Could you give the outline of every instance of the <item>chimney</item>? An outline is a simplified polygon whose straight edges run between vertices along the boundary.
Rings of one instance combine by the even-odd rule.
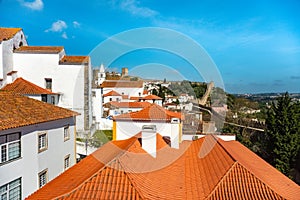
[[[180,122],[180,119],[178,118],[171,118],[171,147],[174,148],[179,149],[179,142],[180,124],[179,126]]]
[[[17,71],[12,71],[8,73],[7,72],[7,76],[6,83],[9,84],[14,82],[14,81],[17,77]]]
[[[142,128],[142,140],[141,138],[142,144],[142,148],[153,157],[156,157],[156,126],[154,125],[143,125]]]

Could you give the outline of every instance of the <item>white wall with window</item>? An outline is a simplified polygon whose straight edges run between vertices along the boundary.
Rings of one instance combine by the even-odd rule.
[[[66,169],[76,163],[75,138],[74,118],[67,118],[65,119],[57,120],[28,126],[0,131],[0,147],[1,151],[0,156],[0,199],[8,196],[4,196],[9,194],[10,189],[14,187],[17,188],[21,185],[21,191],[22,197],[19,199],[23,199],[43,185],[59,175]],[[14,189],[16,194],[18,189]]]

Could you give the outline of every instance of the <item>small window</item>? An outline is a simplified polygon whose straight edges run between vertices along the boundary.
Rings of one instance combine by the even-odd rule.
[[[52,90],[52,79],[50,78],[45,78],[45,85],[46,89],[51,90]]]
[[[96,97],[96,92],[94,91],[92,91],[92,97]]]
[[[22,199],[21,196],[21,178],[19,178],[15,180],[10,182],[10,183],[0,186],[0,199]]]
[[[67,155],[64,159],[64,169],[66,169],[70,167],[70,155]]]
[[[0,163],[3,163],[20,157],[21,155],[21,140],[20,142],[21,134],[19,133],[11,133],[13,134],[1,135],[0,138]]]
[[[109,98],[109,101],[112,101],[112,98]]]
[[[48,180],[48,170],[46,169],[44,170],[38,174],[39,182],[39,186],[40,188],[46,184]]]
[[[38,136],[38,152],[41,152],[47,150],[48,146],[47,141],[48,143],[47,138],[47,133],[45,132],[41,133],[39,133]]]
[[[71,139],[70,138],[70,133],[69,126],[65,126],[67,127],[64,127],[64,141]]]

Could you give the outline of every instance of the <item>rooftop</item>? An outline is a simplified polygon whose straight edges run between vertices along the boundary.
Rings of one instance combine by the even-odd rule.
[[[41,53],[56,54],[61,52],[64,48],[65,47],[59,46],[23,46],[19,48],[14,50],[14,53]]]
[[[73,117],[79,114],[70,110],[66,109],[56,106],[24,96],[18,94],[14,94],[10,92],[0,91],[0,130],[4,130],[14,128],[42,123],[66,118]]]
[[[114,96],[123,96],[121,95],[115,91],[113,90],[103,95],[103,97]]]
[[[100,86],[102,88],[142,88],[143,86],[143,81],[132,81],[116,80],[111,80],[107,81],[107,80],[103,82]]]
[[[135,112],[127,113],[116,116],[114,116],[114,120],[117,121],[125,120],[136,121],[167,121],[167,122],[171,121],[172,118],[178,118],[182,120],[184,118],[182,114],[183,113],[169,111],[156,104],[150,104],[150,105],[142,110]]]
[[[122,199],[207,199],[215,200],[232,199],[299,199],[300,193],[300,187],[237,141],[224,141],[210,135],[195,141],[185,141],[181,143],[179,149],[170,148],[164,141],[161,136],[157,133],[157,157],[153,158],[143,150],[137,137],[133,137],[126,140],[109,142],[47,184],[29,197],[28,199]]]
[[[59,63],[62,64],[68,65],[67,64],[71,65],[75,65],[79,64],[80,65],[89,63],[90,57],[88,56],[64,56],[60,61]]]
[[[20,77],[21,78],[17,78],[13,83],[8,84],[1,89],[3,91],[11,91],[9,92],[25,95],[32,95],[51,94],[55,94],[48,90],[40,87]]]
[[[108,107],[112,106],[118,108],[143,108],[147,107],[151,105],[151,103],[147,102],[120,102],[112,101],[107,103],[106,102],[105,106],[110,106]]]
[[[15,34],[22,30],[21,28],[8,28],[0,27],[0,44],[3,41],[9,40],[9,39],[13,38]]]
[[[148,95],[142,98],[144,100],[162,100],[162,98],[156,95]]]

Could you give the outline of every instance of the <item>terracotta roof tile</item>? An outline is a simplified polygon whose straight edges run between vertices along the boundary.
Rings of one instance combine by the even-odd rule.
[[[99,86],[102,88],[115,88],[113,87],[122,88],[142,88],[143,86],[143,81],[126,81],[122,80],[114,81],[108,80],[110,81],[105,81]]]
[[[8,84],[0,90],[5,91],[9,91],[13,93],[25,95],[33,95],[50,94],[55,94],[48,90],[40,87],[22,78],[18,78],[12,83]]]
[[[15,34],[22,30],[21,28],[8,28],[0,27],[0,42],[8,40],[12,38],[12,36],[13,38]]]
[[[157,135],[157,144],[159,147],[155,158],[144,152],[136,136],[122,141],[115,141],[108,143],[86,158],[47,184],[27,199],[140,199],[212,199],[220,200],[235,199],[299,199],[300,193],[300,187],[290,180],[288,190],[280,190],[269,185],[272,180],[264,180],[263,176],[267,175],[254,173],[240,162],[235,155],[231,155],[232,149],[226,148],[237,142],[224,142],[210,135],[195,141],[185,141],[181,143],[179,149],[174,149],[164,144],[161,136]],[[241,150],[234,152],[242,157],[258,157],[250,151],[244,151],[244,146],[238,143]],[[275,169],[268,172],[270,177],[271,175],[283,180],[282,184],[285,188],[286,177]],[[254,167],[262,168],[266,166],[265,162],[261,160]]]
[[[151,105],[151,103],[147,102],[120,102],[113,101],[106,103],[105,107],[109,107],[113,106],[111,107],[122,108],[145,108]]]
[[[149,95],[142,98],[144,100],[162,100],[162,98],[156,95]]]
[[[68,64],[70,65],[74,65],[78,64],[80,65],[84,64],[88,64],[90,60],[90,57],[88,56],[65,56],[60,60],[59,64],[63,64],[68,65]]]
[[[50,104],[17,94],[15,94],[8,92],[0,91],[0,130],[3,130],[25,126],[46,122],[75,116],[79,114],[70,110],[66,109]]]
[[[151,104],[151,105],[147,107],[140,111],[123,114],[116,116],[114,116],[114,120],[118,121],[119,120],[141,121],[169,121],[173,118],[178,118],[182,120],[183,120],[184,117],[183,117],[182,113],[180,113],[169,111],[156,104]]]
[[[130,100],[134,100],[137,101],[142,99],[144,97],[136,96],[132,96],[131,95]]]
[[[103,95],[103,97],[114,96],[123,96],[121,95],[115,91],[113,90]]]
[[[43,53],[56,54],[61,52],[64,48],[65,47],[59,46],[23,46],[19,48],[14,50],[14,53]]]

